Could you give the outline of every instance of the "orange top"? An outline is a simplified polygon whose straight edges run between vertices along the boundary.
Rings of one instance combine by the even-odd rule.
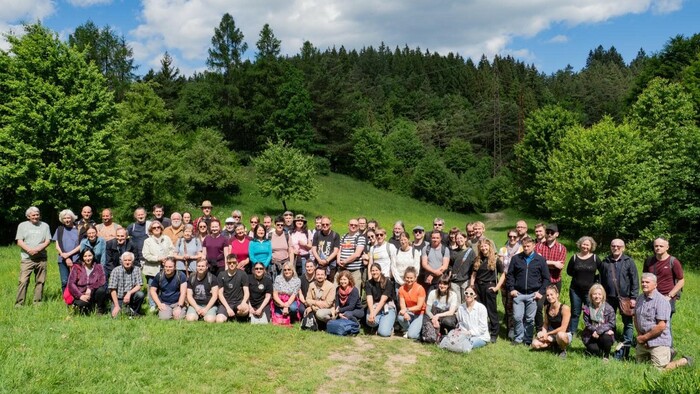
[[[423,306],[419,312],[414,314],[419,315],[425,312],[426,305],[425,304],[426,294],[425,290],[420,284],[414,283],[411,289],[407,290],[405,285],[400,287],[399,292],[399,297],[404,299],[407,308],[409,308],[417,305],[420,298],[424,299]]]

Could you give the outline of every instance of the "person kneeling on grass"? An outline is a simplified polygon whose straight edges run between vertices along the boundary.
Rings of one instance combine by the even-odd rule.
[[[531,345],[533,349],[559,349],[559,356],[565,358],[567,354],[566,349],[571,342],[572,338],[572,334],[568,331],[571,314],[571,310],[569,306],[561,303],[559,299],[559,291],[557,285],[549,285],[546,289],[545,296],[548,304],[545,310],[543,328],[537,334],[533,340]]]
[[[365,282],[365,287],[367,307],[366,323],[371,328],[377,327],[377,334],[383,337],[387,337],[391,336],[396,318],[396,307],[394,301],[394,288],[392,282],[383,275],[381,271],[381,266],[377,263],[373,263],[370,269],[370,279]]]
[[[310,283],[306,298],[306,307],[305,314],[314,313],[316,319],[320,322],[325,323],[332,319],[335,310],[334,306],[335,300],[335,285],[331,282],[327,280],[326,267],[319,265],[315,271],[315,281]]]
[[[583,311],[584,329],[581,336],[584,344],[588,352],[596,356],[602,356],[604,361],[609,360],[610,351],[613,344],[616,324],[616,316],[614,308],[606,302],[606,293],[603,287],[599,284],[594,284],[590,289],[588,294],[589,304],[583,307]]]
[[[235,254],[229,254],[227,257],[227,269],[219,274],[218,279],[218,297],[220,305],[216,319],[216,323],[222,323],[236,318],[245,319],[249,314],[249,308],[248,304],[249,298],[249,284],[247,274],[242,270],[238,268],[238,261]]]
[[[167,257],[163,265],[163,270],[156,274],[149,289],[150,297],[155,303],[158,310],[158,319],[165,320],[173,319],[178,320],[184,318],[185,314],[184,306],[186,301],[187,287],[187,279],[185,273],[176,269],[176,263],[172,257]]]
[[[641,281],[642,294],[638,296],[634,313],[634,324],[637,330],[636,362],[651,362],[654,367],[664,371],[687,365],[692,367],[694,359],[686,356],[672,362],[671,352],[672,336],[668,323],[671,315],[671,304],[657,289],[657,276],[651,273],[643,273]]]
[[[462,353],[467,353],[476,348],[484,347],[489,343],[490,339],[488,324],[487,310],[484,305],[476,301],[477,294],[474,288],[468,287],[465,291],[465,303],[460,306],[457,312],[457,320],[458,326],[447,334],[440,342],[439,347],[451,351]]]
[[[441,276],[435,289],[431,290],[427,298],[427,302],[425,316],[430,319],[432,324],[436,331],[442,335],[445,334],[456,327],[457,323],[455,316],[460,304],[460,297],[451,290],[451,276],[448,272]]]
[[[187,287],[187,299],[189,305],[186,316],[186,321],[196,321],[202,318],[205,322],[212,323],[216,321],[217,308],[216,304],[218,297],[218,286],[216,277],[208,271],[208,263],[206,259],[202,258],[197,261],[196,274],[190,276]]]
[[[91,248],[86,248],[80,253],[78,261],[72,266],[67,284],[68,289],[74,298],[73,305],[77,307],[82,314],[87,314],[93,311],[97,307],[99,315],[106,313],[106,304],[105,276],[102,264],[95,264],[95,254]]]
[[[415,267],[407,267],[404,273],[404,285],[399,288],[399,296],[400,310],[398,314],[398,321],[400,325],[405,332],[404,337],[411,339],[418,339],[420,335],[425,309],[426,294],[423,286],[416,284],[417,275]]]
[[[270,278],[266,273],[266,268],[262,262],[255,262],[253,265],[253,273],[248,276],[249,300],[250,319],[252,324],[268,324],[271,320],[270,301],[272,297],[273,288],[273,284]]]
[[[346,319],[358,322],[364,315],[364,311],[362,305],[358,288],[355,286],[354,279],[350,271],[344,270],[339,273],[338,278],[338,282],[339,284],[336,290],[336,316],[340,319]]]
[[[134,266],[135,255],[131,252],[125,252],[120,256],[121,265],[113,270],[110,276],[108,286],[113,304],[112,317],[116,317],[122,310],[130,316],[140,316],[142,304],[145,298],[145,294],[141,290],[143,283],[141,271],[139,267]]]
[[[277,275],[273,284],[273,313],[279,316],[288,317],[292,320],[299,320],[300,310],[300,304],[297,298],[301,285],[301,280],[296,276],[295,265],[288,260],[282,266],[282,275]]]

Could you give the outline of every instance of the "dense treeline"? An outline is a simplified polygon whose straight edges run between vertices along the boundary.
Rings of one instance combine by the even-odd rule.
[[[419,48],[378,46],[347,50],[343,46],[321,49],[306,41],[294,56],[280,56],[281,43],[269,25],[263,26],[252,49],[231,15],[225,14],[213,32],[206,62],[208,70],[185,78],[166,52],[159,68],[138,79],[130,47],[108,27],[99,28],[90,21],[76,29],[65,44],[39,24],[29,26],[23,38],[10,37],[11,51],[0,55],[0,121],[3,155],[2,215],[12,222],[21,219],[24,207],[32,201],[56,208],[86,203],[115,205],[123,217],[137,204],[177,204],[209,194],[236,192],[237,163],[249,164],[271,143],[282,143],[314,156],[317,170],[347,173],[382,187],[461,211],[485,211],[514,205],[542,217],[554,217],[573,233],[586,232],[602,238],[674,233],[686,252],[699,243],[694,234],[699,214],[692,148],[696,142],[700,97],[700,36],[672,38],[662,51],[649,57],[642,49],[629,63],[612,47],[591,49],[584,69],[577,71],[569,67],[549,75],[509,56],[484,57],[476,63],[457,54],[440,54]],[[61,61],[46,51],[56,51],[72,61]]]

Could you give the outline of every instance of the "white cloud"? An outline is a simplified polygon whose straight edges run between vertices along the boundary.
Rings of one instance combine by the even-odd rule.
[[[526,49],[509,49],[514,37],[532,37],[546,30],[553,24],[572,26],[602,22],[627,14],[672,12],[682,7],[682,0],[584,0],[572,1],[550,0],[444,0],[438,3],[426,0],[407,1],[403,0],[354,0],[142,0],[141,24],[130,32],[137,62],[150,65],[167,49],[174,55],[179,54],[182,61],[200,67],[204,62],[213,32],[225,11],[231,14],[249,46],[248,56],[253,56],[260,29],[268,22],[278,38],[282,40],[282,53],[296,54],[306,39],[322,50],[333,46],[359,49],[364,46],[378,46],[382,40],[390,48],[408,46],[442,53],[453,52],[478,60],[483,53],[489,57],[501,53],[527,53],[529,58],[537,57]],[[549,42],[565,42],[566,36],[556,36]],[[187,67],[177,64],[184,71]]]
[[[559,44],[560,43],[566,43],[570,40],[569,39],[566,35],[557,35],[546,41],[549,43]]]
[[[76,7],[88,7],[96,5],[102,5],[109,4],[113,1],[111,0],[67,0],[69,1],[67,2]]]
[[[680,10],[682,6],[683,0],[656,0],[652,6],[652,11],[656,14],[664,14],[674,12]]]
[[[20,1],[14,0],[0,0],[0,34],[11,33],[19,35],[23,33],[22,22],[31,23],[40,20],[50,15],[55,11],[53,0],[24,0]],[[0,49],[5,50],[9,49],[9,44],[5,39],[3,35],[0,39]]]

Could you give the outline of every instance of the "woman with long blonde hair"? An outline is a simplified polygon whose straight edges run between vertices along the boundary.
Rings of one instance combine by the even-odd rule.
[[[497,295],[504,283],[505,277],[502,260],[496,254],[497,251],[494,242],[488,239],[482,239],[476,243],[475,248],[476,256],[472,267],[471,286],[476,290],[480,300],[485,305],[488,315],[488,323],[491,342],[495,343],[497,338],[499,327],[499,323],[497,311]]]

